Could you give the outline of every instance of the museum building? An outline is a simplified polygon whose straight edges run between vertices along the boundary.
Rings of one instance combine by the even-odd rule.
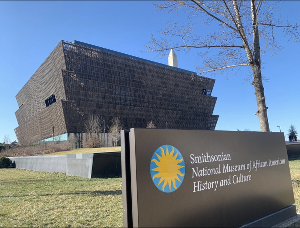
[[[96,46],[77,41],[71,42],[61,41],[19,92],[16,97],[19,107],[15,114],[19,125],[15,130],[18,140],[20,144],[28,144],[41,141],[55,136],[66,135],[70,133],[82,133],[86,131],[85,124],[89,116],[93,115],[99,117],[109,125],[114,117],[118,117],[124,129],[135,128],[145,128],[151,120],[157,128],[214,130],[218,119],[218,115],[212,115],[217,98],[211,95],[215,80],[197,75],[196,73],[178,68],[176,55],[172,49],[169,58],[169,66]]]

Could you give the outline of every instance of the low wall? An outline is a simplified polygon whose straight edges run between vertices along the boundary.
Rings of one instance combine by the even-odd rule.
[[[16,164],[16,168],[20,169],[24,169],[36,171],[57,172],[66,173],[67,158],[66,155],[60,155],[58,156],[36,156],[16,157],[8,157]]]
[[[94,154],[93,163],[92,173],[92,177],[121,177],[121,152],[112,152],[108,153],[100,153]]]
[[[66,175],[77,176],[91,178],[93,162],[93,158],[94,154],[93,153],[90,153],[86,154],[71,154],[67,155]]]
[[[16,164],[16,168],[20,169],[24,169],[38,171],[55,172],[66,173],[66,175],[78,176],[90,178],[97,177],[101,177],[105,178],[112,177],[121,177],[121,152],[106,152],[104,153],[97,153],[75,154],[64,155],[54,156],[38,156],[16,157],[8,157]]]
[[[298,158],[300,157],[300,143],[286,143],[287,152],[288,156],[289,159]]]

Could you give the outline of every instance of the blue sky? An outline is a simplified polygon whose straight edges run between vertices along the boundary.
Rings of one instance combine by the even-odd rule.
[[[18,125],[15,115],[18,107],[15,97],[20,90],[61,40],[72,41],[77,40],[161,63],[167,64],[167,57],[161,58],[154,53],[147,53],[145,45],[150,41],[151,34],[156,35],[159,30],[163,29],[168,21],[184,20],[184,14],[175,15],[157,11],[150,1],[88,1],[68,1],[64,2],[58,1],[34,1],[28,2],[16,1],[8,2],[0,1],[0,120],[0,142],[2,142],[5,135],[9,135],[11,141],[17,140],[14,130]],[[286,134],[291,123],[300,131],[299,107],[299,51],[300,43],[289,42],[284,38],[283,33],[278,30],[277,37],[284,48],[284,52],[274,56],[266,55],[261,58],[264,66],[263,73],[270,81],[264,83],[266,100],[271,131],[279,131],[278,125]],[[228,75],[204,75],[216,79],[215,85],[212,95],[218,97],[214,113],[220,117],[215,130],[243,130],[260,131],[258,118],[254,115],[257,109],[253,86],[244,80],[251,75],[246,69],[236,74]],[[282,2],[278,15],[283,19],[287,18],[294,22],[300,23],[300,1]],[[183,52],[177,52],[179,68],[196,71],[195,66],[201,61],[194,52],[187,53]],[[202,27],[203,31],[209,27]]]

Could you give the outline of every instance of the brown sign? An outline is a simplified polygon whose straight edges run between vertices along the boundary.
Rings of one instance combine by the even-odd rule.
[[[185,130],[150,129],[131,129],[130,132],[122,132],[122,165],[124,216],[124,226],[145,227],[222,227],[226,226],[237,227],[247,224],[281,210],[293,204],[294,199],[284,137],[283,133],[241,132]]]

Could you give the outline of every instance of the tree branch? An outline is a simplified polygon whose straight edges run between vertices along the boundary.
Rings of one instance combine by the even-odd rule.
[[[225,25],[231,29],[237,32],[238,32],[238,30],[234,28],[222,20],[210,13],[202,7],[200,3],[199,3],[195,0],[190,0],[193,2],[204,12],[213,18]]]
[[[238,26],[229,8],[225,0],[223,0],[223,2],[226,7],[226,8],[230,15],[232,19],[231,19],[234,23],[237,28],[238,28]]]
[[[222,15],[229,20],[233,21],[231,20],[233,19],[229,17],[225,14],[216,10],[209,6],[203,3],[201,4],[203,5],[209,9],[215,12],[220,15]]]
[[[167,48],[156,50],[152,50],[155,52],[159,52],[173,49],[186,48],[244,48],[244,46],[237,46],[233,45],[229,46],[221,45],[210,45],[212,46],[208,45],[202,46],[184,45],[180,45],[182,46],[172,46],[171,48]]]
[[[292,28],[296,28],[300,27],[300,25],[295,24],[297,25],[277,25],[271,24],[261,23],[257,23],[260,25],[269,26],[273,27],[277,27]]]
[[[240,17],[240,13],[239,8],[236,2],[237,1],[233,1],[234,8],[235,14],[235,19],[228,6],[225,0],[223,0],[224,4],[226,7],[234,22],[238,32],[239,33],[241,38],[244,45],[243,46],[245,50],[247,57],[248,55],[249,63],[250,61],[251,63],[250,58],[252,59],[252,57],[248,42],[242,25],[242,21]]]
[[[237,67],[244,66],[248,66],[251,64],[238,64],[236,65],[226,66],[218,68],[213,69],[206,71],[199,72],[199,74],[204,73],[213,72],[211,71],[221,70],[229,68]]]
[[[258,15],[258,11],[259,12],[262,1],[263,0],[259,0],[259,1],[256,8],[256,15]]]
[[[252,56],[251,50],[248,43],[247,38],[244,31],[240,14],[237,4],[236,0],[233,0],[233,2],[235,14],[237,25],[238,31],[240,35],[244,45],[246,54],[248,59],[249,63],[252,63],[253,59],[253,54]]]

